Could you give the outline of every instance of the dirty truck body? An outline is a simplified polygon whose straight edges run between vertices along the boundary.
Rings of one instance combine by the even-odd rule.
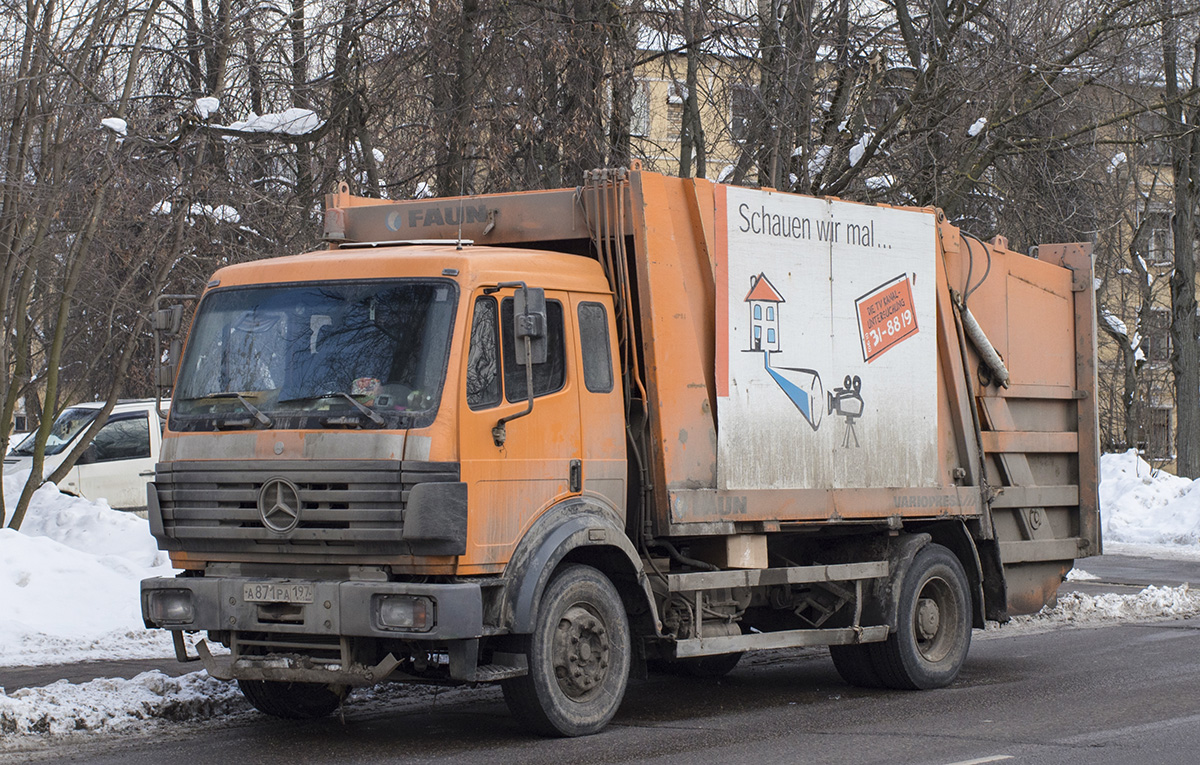
[[[196,646],[211,675],[236,679],[256,707],[289,718],[330,713],[350,686],[387,681],[502,684],[508,704],[522,725],[548,735],[580,735],[602,729],[618,708],[629,674],[659,665],[712,676],[730,670],[744,650],[827,644],[840,674],[855,685],[914,689],[944,686],[956,677],[974,628],[1049,604],[1075,558],[1099,554],[1092,272],[1087,245],[1044,245],[1027,255],[961,233],[936,210],[869,206],[632,171],[595,171],[576,189],[394,202],[336,193],[327,198],[325,251],[228,267],[215,273],[199,305],[177,369],[170,419],[149,500],[152,531],[183,574],[142,583],[146,625],[171,630],[184,656],[183,633],[203,631],[230,655]]]

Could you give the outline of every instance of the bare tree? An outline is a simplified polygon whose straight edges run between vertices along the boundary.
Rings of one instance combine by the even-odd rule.
[[[1183,43],[1181,27],[1172,0],[1162,0],[1162,37],[1165,113],[1172,132],[1170,144],[1174,195],[1173,227],[1174,267],[1171,277],[1171,364],[1175,382],[1177,422],[1176,439],[1176,467],[1178,474],[1192,478],[1200,477],[1200,346],[1197,341],[1200,327],[1197,320],[1195,245],[1197,205],[1200,201],[1200,134],[1196,129],[1200,124],[1200,106],[1193,93],[1191,98],[1185,100],[1184,74],[1179,71],[1179,48]],[[1186,80],[1192,87],[1200,81],[1200,35],[1191,43],[1192,61]]]

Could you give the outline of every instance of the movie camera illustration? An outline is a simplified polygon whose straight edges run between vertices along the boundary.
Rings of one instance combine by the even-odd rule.
[[[848,375],[844,379],[842,387],[836,388],[828,394],[828,414],[835,414],[843,418],[846,423],[846,428],[842,443],[843,448],[849,448],[852,438],[856,448],[860,446],[855,427],[855,423],[862,415],[864,411],[864,404],[861,394],[862,382],[860,377],[856,375],[852,377]]]

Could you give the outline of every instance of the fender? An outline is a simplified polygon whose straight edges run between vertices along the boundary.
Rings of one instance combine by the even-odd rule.
[[[577,497],[551,507],[537,519],[519,543],[505,571],[506,580],[502,620],[514,633],[523,634],[532,632],[538,603],[555,569],[573,551],[585,548],[616,557],[617,565],[633,577],[637,591],[654,618],[656,634],[662,631],[649,582],[643,568],[640,556],[625,534],[624,524],[610,507],[588,498]]]
[[[887,540],[886,552],[889,564],[889,576],[883,579],[875,580],[865,600],[863,615],[863,624],[885,624],[894,632],[897,623],[899,606],[898,601],[901,582],[917,553],[933,540],[929,533],[916,533],[905,535]]]
[[[973,626],[982,630],[985,624],[985,605],[988,601],[985,597],[983,567],[979,550],[966,525],[960,522],[949,522],[929,526],[923,529],[932,535],[932,541],[948,548],[962,563],[971,590]]]

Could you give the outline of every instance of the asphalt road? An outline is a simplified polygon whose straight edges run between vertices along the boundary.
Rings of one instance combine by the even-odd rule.
[[[466,689],[348,704],[343,717],[309,723],[279,721],[250,712],[212,723],[157,726],[146,734],[51,746],[21,753],[21,760],[135,764],[164,762],[367,763],[589,763],[906,763],[1196,763],[1200,740],[1200,619],[1039,632],[978,631],[962,674],[950,688],[925,692],[864,691],[842,683],[824,650],[795,650],[755,654],[720,682],[660,676],[634,682],[613,725],[597,736],[573,740],[529,739],[515,727],[495,689]],[[1088,591],[1125,591],[1143,585],[1200,581],[1200,563],[1107,557],[1082,561],[1078,566],[1103,578],[1102,582],[1067,586]]]

